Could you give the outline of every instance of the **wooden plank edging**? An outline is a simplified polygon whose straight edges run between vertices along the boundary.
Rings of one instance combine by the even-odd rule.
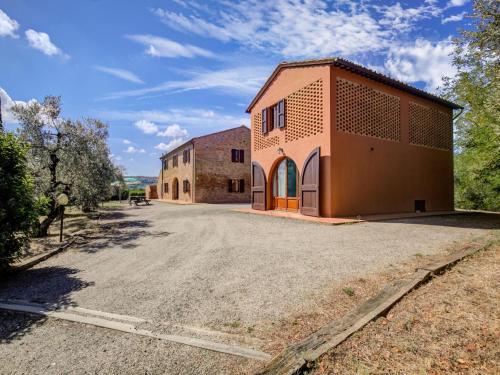
[[[221,343],[204,339],[173,334],[166,334],[154,332],[139,328],[132,324],[113,320],[110,318],[138,322],[143,319],[126,316],[85,309],[69,308],[61,310],[55,310],[39,305],[15,303],[0,301],[0,309],[39,315],[104,328],[156,339],[162,340],[217,352],[262,361],[268,361],[272,356],[264,352],[251,348]],[[90,313],[98,316],[92,316],[75,314],[74,312]]]
[[[7,269],[6,273],[13,273],[28,269],[38,264],[63,251],[72,244],[76,241],[76,237],[71,237],[71,238],[61,245],[60,245],[55,249],[29,258],[22,261],[18,264],[13,264]]]
[[[354,333],[392,308],[400,299],[436,274],[442,272],[462,259],[486,248],[488,244],[475,244],[467,245],[458,252],[423,267],[418,268],[412,276],[397,280],[385,286],[380,293],[364,302],[354,310],[343,317],[331,322],[300,341],[289,346],[276,356],[257,374],[262,375],[290,375],[299,374],[301,370],[305,369],[307,364],[315,361],[329,350],[337,346]]]

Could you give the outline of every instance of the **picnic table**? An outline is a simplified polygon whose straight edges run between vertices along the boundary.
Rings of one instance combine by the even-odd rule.
[[[144,196],[133,196],[129,197],[129,205],[135,204],[137,206],[141,203],[145,203],[146,205],[150,205],[150,200],[148,199]]]

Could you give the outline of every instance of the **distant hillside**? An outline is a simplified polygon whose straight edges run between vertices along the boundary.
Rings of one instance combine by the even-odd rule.
[[[140,189],[144,189],[147,185],[156,184],[157,182],[157,177],[145,176],[126,176],[125,178],[124,176],[125,183],[130,187],[128,188]]]

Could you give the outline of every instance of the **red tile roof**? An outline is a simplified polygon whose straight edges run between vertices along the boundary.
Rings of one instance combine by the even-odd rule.
[[[324,59],[318,59],[289,62],[283,62],[278,65],[247,108],[246,112],[249,113],[253,107],[263,94],[281,70],[286,68],[290,68],[314,66],[329,65],[345,69],[352,72],[373,80],[410,93],[416,96],[421,97],[436,102],[454,109],[462,109],[462,107],[445,99],[404,83],[398,80],[389,77],[375,71],[354,63],[348,60],[341,58],[326,58]]]

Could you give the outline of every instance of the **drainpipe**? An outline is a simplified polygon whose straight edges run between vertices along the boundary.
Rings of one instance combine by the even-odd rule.
[[[195,149],[194,142],[192,142],[193,157],[192,160],[192,190],[191,188],[192,203],[196,203],[195,197],[196,185],[196,168],[195,163],[196,159],[195,154]]]
[[[460,112],[453,117],[452,122],[453,122],[463,113],[464,109],[465,108],[460,108]]]
[[[161,163],[161,179],[160,183],[161,193],[161,199],[164,199],[164,185],[163,178],[164,164],[164,160],[161,158],[160,157]]]

